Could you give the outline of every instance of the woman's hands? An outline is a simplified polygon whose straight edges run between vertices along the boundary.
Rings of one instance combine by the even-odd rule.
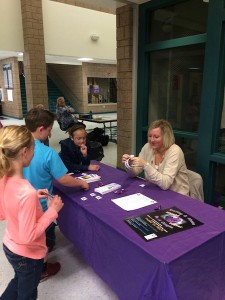
[[[126,165],[124,166],[128,169],[130,169],[133,167],[131,165],[133,157],[135,156],[133,155],[124,154],[122,157],[122,162]]]
[[[138,157],[134,157],[132,158],[131,158],[129,163],[131,167],[140,167],[144,168],[147,163],[147,161],[142,159],[143,158]]]
[[[127,164],[127,167],[141,167],[143,168],[147,163],[148,162],[139,157],[136,157],[132,155],[124,154],[122,157],[122,163],[124,163],[126,167]]]
[[[125,161],[129,160],[130,156],[129,154],[124,154],[122,157],[122,163],[125,163]]]
[[[73,108],[69,108],[69,112],[72,113],[76,112],[75,111]]]

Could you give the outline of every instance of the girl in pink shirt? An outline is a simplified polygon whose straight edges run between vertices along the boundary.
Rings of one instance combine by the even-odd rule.
[[[57,218],[59,212],[63,206],[60,196],[55,196],[52,200],[47,211],[43,213],[39,199],[45,197],[46,190],[35,190],[25,178],[24,180],[22,169],[28,166],[34,154],[34,140],[29,130],[24,126],[19,126],[13,125],[4,127],[0,129],[0,188],[1,192],[0,199],[0,220],[6,220],[6,228],[3,240],[3,249],[8,260],[15,272],[14,278],[10,282],[0,298],[2,300],[33,300],[37,299],[37,287],[39,283],[43,266],[43,259],[47,253],[47,249],[45,239],[45,230],[53,220]]]

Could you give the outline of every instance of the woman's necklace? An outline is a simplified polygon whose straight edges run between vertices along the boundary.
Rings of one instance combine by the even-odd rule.
[[[155,153],[155,165],[158,167],[162,162],[165,156],[166,150],[161,154],[162,153]]]

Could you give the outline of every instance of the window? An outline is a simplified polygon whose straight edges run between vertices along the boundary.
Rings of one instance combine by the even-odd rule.
[[[164,118],[171,122],[174,129],[192,132],[196,132],[198,130],[200,107],[202,83],[204,52],[205,46],[201,44],[199,45],[188,46],[153,52],[150,58],[150,68],[151,72],[149,102],[149,118],[150,122],[156,119]]]
[[[4,84],[6,89],[13,89],[13,85],[12,72],[12,64],[4,64],[3,66],[4,80]]]
[[[176,38],[189,36],[201,34],[206,32],[208,9],[208,4],[202,0],[191,0],[189,1],[183,2],[175,5],[158,9],[154,11],[150,11],[150,42],[156,42],[164,40],[168,40]]]
[[[90,104],[113,103],[117,103],[117,83],[116,78],[105,78],[89,77],[88,76],[87,81],[88,102]]]

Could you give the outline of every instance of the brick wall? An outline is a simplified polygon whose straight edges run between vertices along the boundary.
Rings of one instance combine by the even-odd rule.
[[[21,0],[22,21],[23,25],[24,49],[24,70],[26,81],[26,88],[27,102],[28,110],[40,103],[43,103],[46,108],[48,105],[47,81],[46,72],[45,53],[44,42],[43,20],[42,11],[42,1],[32,0]]]
[[[117,74],[118,82],[117,105],[117,158],[118,156],[117,165],[119,167],[123,167],[121,161],[121,156],[125,153],[131,154],[132,128],[132,78],[133,74],[132,70],[133,52],[133,11],[132,7],[127,5],[117,9]]]

